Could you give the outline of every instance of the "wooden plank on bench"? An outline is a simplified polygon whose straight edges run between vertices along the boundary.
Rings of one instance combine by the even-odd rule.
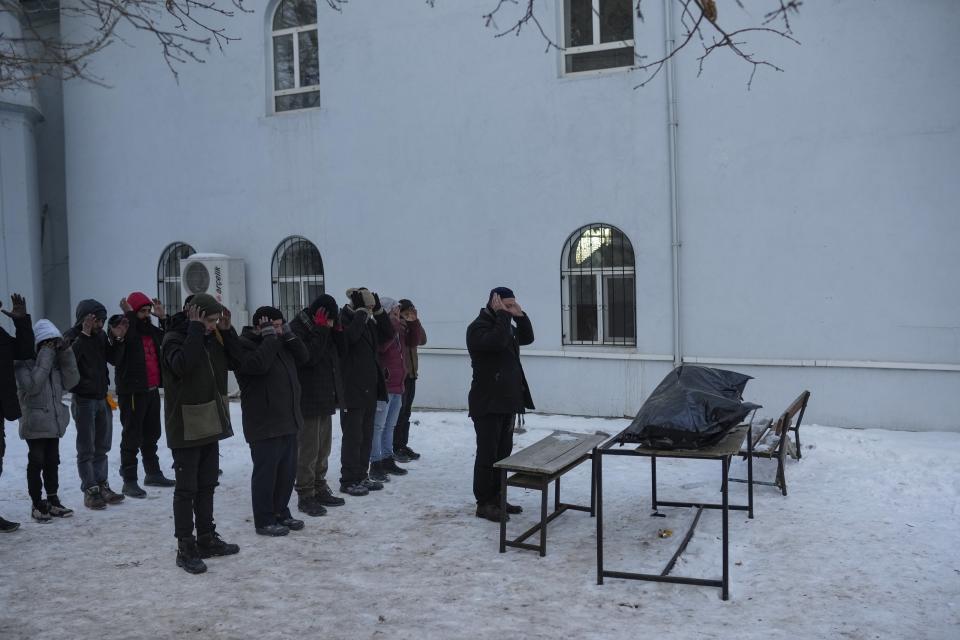
[[[551,475],[572,464],[591,452],[593,448],[607,440],[609,436],[601,434],[583,434],[561,431],[555,431],[554,433],[508,457],[495,463],[494,467],[543,475]]]

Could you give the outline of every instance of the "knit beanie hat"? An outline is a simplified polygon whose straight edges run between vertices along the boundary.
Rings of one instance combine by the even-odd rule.
[[[133,292],[127,296],[127,302],[134,311],[138,311],[145,306],[152,306],[153,302],[144,292]]]
[[[381,306],[386,313],[391,313],[398,305],[397,301],[389,297],[380,297]]]
[[[335,299],[331,296],[327,294],[322,294],[312,302],[308,309],[309,314],[311,317],[315,315],[318,309],[323,308],[325,311],[328,318],[336,318],[339,312],[339,308]]]
[[[252,325],[255,327],[259,326],[263,319],[268,319],[272,321],[284,319],[282,313],[279,309],[269,306],[262,306],[255,311],[252,317]]]
[[[498,294],[502,298],[515,298],[515,294],[510,288],[501,286],[495,288],[491,290],[488,300],[492,298],[494,294]]]
[[[104,305],[95,299],[86,299],[79,302],[76,308],[75,315],[77,324],[81,324],[88,315],[93,314],[99,320],[106,321],[107,317],[107,311]]]
[[[46,340],[60,338],[62,338],[62,334],[52,322],[46,319],[39,319],[33,327],[35,339],[35,346]]]
[[[415,307],[411,300],[407,299],[399,299],[399,306],[401,311],[406,311]]]
[[[195,294],[190,301],[190,304],[195,305],[200,309],[203,316],[218,314],[223,311],[223,307],[212,295],[204,293]]]

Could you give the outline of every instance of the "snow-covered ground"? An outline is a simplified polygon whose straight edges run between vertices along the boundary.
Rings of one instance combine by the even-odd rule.
[[[567,512],[550,525],[546,558],[516,548],[499,555],[496,524],[475,518],[471,486],[474,433],[464,413],[421,412],[410,442],[424,457],[382,491],[349,501],[282,539],[255,536],[251,519],[248,448],[239,436],[222,443],[222,477],[214,508],[220,533],[242,547],[238,556],[208,560],[208,573],[194,577],[176,567],[170,489],[148,488],[149,497],[93,513],[83,508],[76,471],[72,424],[61,444],[61,498],[77,511],[74,518],[42,525],[30,521],[25,479],[26,449],[13,424],[7,423],[8,448],[0,488],[0,515],[24,522],[19,532],[0,536],[0,638],[635,638],[960,638],[960,434],[846,430],[819,426],[803,427],[804,459],[788,462],[789,497],[770,487],[757,487],[755,520],[738,511],[731,514],[731,600],[721,602],[719,589],[609,579],[596,585],[595,521],[586,513]],[[649,518],[649,471],[646,459],[610,457],[604,463],[605,549],[607,569],[659,570],[672,553],[693,514],[689,509],[663,509],[668,518]],[[661,498],[718,497],[718,463],[663,461],[658,466]],[[720,514],[707,511],[674,574],[720,576]],[[555,429],[617,433],[626,421],[532,415],[517,446],[527,446]],[[565,499],[583,503],[589,500],[589,463],[564,477]],[[509,524],[513,533],[534,520],[540,494],[513,489],[510,500],[527,508]],[[117,489],[119,422],[115,421],[114,448],[110,455],[111,483]],[[771,478],[773,466],[761,460],[755,468],[763,479]],[[339,467],[339,429],[337,424],[332,466]],[[745,497],[745,485],[733,484],[735,500]],[[673,538],[658,538],[659,528],[673,528]],[[170,454],[164,449],[160,458],[169,468]],[[232,408],[239,426],[239,405]]]

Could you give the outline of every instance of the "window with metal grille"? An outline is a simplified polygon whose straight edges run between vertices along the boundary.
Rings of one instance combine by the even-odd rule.
[[[180,260],[188,257],[196,252],[194,248],[188,244],[181,242],[173,242],[166,247],[160,257],[157,270],[158,297],[165,308],[172,314],[180,310],[182,305]]]
[[[291,236],[282,241],[274,253],[272,261],[272,305],[280,309],[287,321],[293,318],[305,308],[317,297],[325,292],[323,264],[319,250],[312,242],[300,236]]]
[[[564,69],[566,74],[605,69],[629,67],[635,64],[634,37],[633,0],[563,0],[563,44]]]
[[[567,239],[562,252],[561,277],[563,344],[578,345],[611,345],[636,346],[635,258],[631,243],[619,229],[609,225],[594,223],[580,228]]]
[[[282,0],[274,10],[271,27],[274,112],[320,107],[319,76],[319,44],[317,22],[317,8],[315,0]]]

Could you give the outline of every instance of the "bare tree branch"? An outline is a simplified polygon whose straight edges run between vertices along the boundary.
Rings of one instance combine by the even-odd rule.
[[[121,31],[130,28],[152,34],[159,45],[164,60],[174,77],[178,78],[177,66],[190,62],[203,63],[207,52],[215,45],[221,52],[228,43],[238,39],[217,23],[234,16],[237,11],[248,13],[253,11],[244,7],[244,0],[62,0],[0,0],[0,14],[8,14],[21,25],[21,34],[0,33],[0,89],[23,87],[44,76],[56,76],[64,79],[79,78],[100,84],[104,82],[90,73],[88,63],[89,57],[118,40],[122,40]],[[86,35],[74,40],[62,40],[58,29],[48,34],[42,27],[44,21],[55,20],[58,12],[86,30]],[[334,9],[347,0],[327,0]]]

